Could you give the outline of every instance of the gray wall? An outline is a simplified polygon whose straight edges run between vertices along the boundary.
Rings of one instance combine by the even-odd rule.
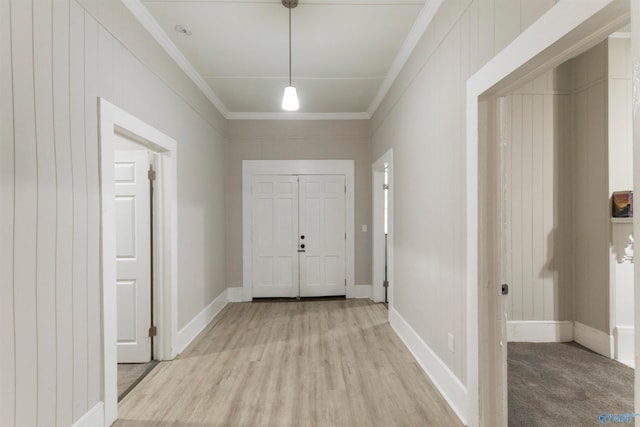
[[[466,382],[466,278],[465,162],[466,80],[556,2],[551,0],[534,1],[466,0],[462,1],[445,1],[379,108],[372,119],[372,160],[378,159],[388,148],[394,148],[394,204],[395,250],[394,303],[397,311],[436,354],[462,382]],[[454,354],[447,349],[448,332],[455,336],[456,348]]]
[[[355,160],[355,284],[371,284],[371,238],[369,232],[362,232],[361,224],[371,225],[371,174],[369,125],[367,121],[357,120],[265,121],[266,120],[244,121],[231,120],[227,123],[226,138],[226,198],[227,228],[226,241],[228,286],[233,287],[242,287],[242,160]]]
[[[194,86],[118,1],[107,1],[79,3],[75,1],[22,1],[0,1],[0,195],[3,201],[0,217],[0,369],[0,426],[71,425],[102,399],[102,358],[100,252],[100,203],[97,98],[101,96],[178,140],[179,327],[183,326],[226,288],[224,240],[224,168],[223,120]]]
[[[573,198],[574,270],[575,301],[574,306],[574,320],[609,334],[610,330],[609,319],[609,244],[610,220],[608,166],[608,127],[607,123],[608,109],[608,55],[606,40],[573,60],[574,134]]]

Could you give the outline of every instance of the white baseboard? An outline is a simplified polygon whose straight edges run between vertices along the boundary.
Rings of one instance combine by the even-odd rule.
[[[72,427],[88,427],[105,426],[104,411],[104,402],[100,401],[92,408],[73,424]]]
[[[358,284],[354,286],[354,292],[352,296],[353,298],[364,299],[371,299],[372,297],[372,285],[366,284]]]
[[[574,340],[581,345],[593,351],[609,358],[613,358],[613,336],[606,334],[606,333],[576,321],[574,324]]]
[[[244,301],[243,288],[244,287],[229,287],[227,290],[228,302],[242,302]]]
[[[224,307],[228,302],[228,290],[225,290],[197,315],[183,328],[178,332],[177,343],[178,354],[183,352],[188,345],[197,337]]]
[[[633,368],[635,368],[635,334],[633,326],[618,326],[614,329],[615,345],[615,359],[624,364]]]
[[[415,331],[397,311],[394,307],[390,307],[389,312],[389,320],[392,327],[434,384],[459,418],[463,424],[467,424],[467,391],[465,386],[446,365],[429,347]]]
[[[569,342],[574,340],[574,321],[507,321],[507,338],[508,342],[531,342],[535,343],[556,342]]]

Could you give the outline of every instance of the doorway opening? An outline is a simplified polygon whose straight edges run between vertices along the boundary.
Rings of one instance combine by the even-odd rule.
[[[467,378],[469,425],[507,425],[506,343],[506,323],[503,290],[501,279],[501,199],[500,146],[499,97],[509,93],[532,79],[595,46],[630,20],[629,2],[597,1],[576,9],[573,2],[559,2],[467,81],[467,91],[467,290],[468,314],[467,325],[468,356]]]
[[[346,242],[345,219],[345,208],[346,188],[344,175],[253,175],[252,180],[252,221],[251,236],[253,249],[252,260],[253,281],[252,298],[294,298],[340,296],[346,295],[345,255]]]
[[[335,289],[327,294],[343,295],[350,299],[356,296],[355,278],[354,193],[354,162],[350,160],[297,160],[277,161],[244,160],[243,168],[243,300],[250,301],[255,297],[281,296],[276,294],[270,295],[271,290],[289,292],[286,297],[300,296],[299,290],[293,282],[305,277],[327,277],[326,272],[331,271],[329,285],[341,288],[341,293],[336,293]],[[316,247],[311,235],[300,233],[300,225],[306,228],[305,221],[309,223],[313,235],[320,236],[319,229],[313,232],[313,227],[331,228],[340,232],[331,234],[331,241]],[[298,254],[317,256],[314,251],[324,245],[336,253],[314,257],[308,265],[310,271],[303,271],[307,264],[298,264]],[[279,290],[265,282],[262,276],[274,278],[273,282],[286,284]],[[302,296],[321,296],[311,286]],[[274,276],[276,271],[286,272],[286,278]],[[298,190],[302,179],[303,191]],[[277,237],[272,230],[280,230]]]
[[[116,240],[116,266],[118,373],[118,401],[122,400],[158,363],[154,352],[156,332],[154,302],[155,285],[154,276],[154,216],[157,216],[157,204],[155,200],[155,177],[157,166],[157,155],[142,145],[122,134],[116,133],[114,143],[114,157]]]
[[[501,281],[510,285],[506,296],[508,413],[509,425],[552,424],[580,425],[592,423],[603,413],[633,413],[633,369],[622,364],[633,365],[633,257],[631,220],[610,219],[610,196],[614,191],[633,190],[630,38],[619,32],[586,51],[498,99],[498,138],[500,142],[501,198]],[[556,406],[558,390],[567,396],[583,396],[572,404],[573,411],[563,413]]]
[[[387,307],[392,306],[393,282],[393,175],[393,151],[390,149],[372,164],[373,221],[372,228],[373,260],[372,264],[373,290],[373,301],[384,303]]]
[[[149,303],[146,307],[150,318],[152,311],[157,332],[152,346],[150,339],[141,346],[143,356],[159,360],[172,360],[176,354],[175,344],[177,333],[177,251],[176,141],[101,98],[99,102],[100,134],[100,163],[102,218],[101,243],[103,345],[104,411],[105,424],[110,425],[117,419],[118,407],[118,356],[119,352],[118,337],[122,330],[118,316],[118,304],[124,302],[126,293],[119,294],[116,284],[118,279],[117,254],[127,239],[116,239],[116,233],[122,234],[127,228],[117,229],[118,215],[131,214],[135,206],[130,195],[123,197],[121,206],[117,206],[116,177],[127,179],[127,170],[130,174],[136,169],[130,164],[116,173],[116,152],[124,140],[132,153],[142,153],[141,159],[152,154],[156,171],[153,204],[147,199],[148,212],[154,211],[153,222],[135,228],[146,232],[149,240],[139,236],[131,229],[128,234],[130,243],[136,240],[147,241],[149,248],[153,247],[153,252],[149,251],[149,264],[141,270],[149,269],[149,279],[153,276],[153,287],[149,286],[147,295]],[[142,168],[140,181],[144,181],[147,170]],[[129,293],[133,292],[135,286],[128,286]],[[137,310],[130,310],[134,316]],[[151,298],[151,288],[155,291]]]

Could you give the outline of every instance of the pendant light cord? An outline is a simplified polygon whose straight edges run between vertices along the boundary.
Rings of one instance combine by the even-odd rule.
[[[288,7],[289,13],[289,86],[292,86],[292,77],[291,79],[292,73],[292,67],[291,62],[292,64],[292,60],[291,33],[291,6]]]

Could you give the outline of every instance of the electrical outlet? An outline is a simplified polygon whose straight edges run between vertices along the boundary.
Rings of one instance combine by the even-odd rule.
[[[454,334],[449,333],[448,336],[448,348],[451,353],[455,352],[455,339],[453,335]]]

